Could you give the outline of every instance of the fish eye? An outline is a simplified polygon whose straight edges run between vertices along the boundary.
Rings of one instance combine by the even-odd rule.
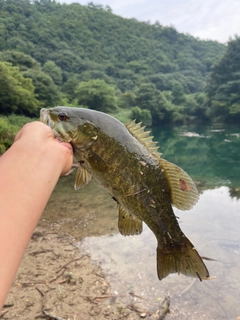
[[[60,121],[65,121],[67,118],[67,114],[65,113],[59,113],[58,117]]]

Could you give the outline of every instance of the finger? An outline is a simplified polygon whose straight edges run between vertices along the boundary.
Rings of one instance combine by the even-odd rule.
[[[61,145],[65,147],[71,151],[71,154],[73,152],[72,145],[70,143],[59,141],[58,139],[54,139],[55,142],[56,140],[56,142],[61,144]]]
[[[38,135],[39,137],[43,135],[45,135],[53,139],[54,137],[54,135],[52,129],[48,126],[39,121],[36,121],[32,122],[25,124],[22,128],[16,135],[14,141],[15,142],[20,139],[23,135],[30,135],[28,134],[34,135]]]

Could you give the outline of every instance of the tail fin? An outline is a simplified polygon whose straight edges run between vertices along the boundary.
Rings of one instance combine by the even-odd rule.
[[[157,268],[158,276],[159,280],[163,279],[171,273],[181,273],[187,276],[199,278],[200,281],[205,280],[209,278],[209,273],[204,263],[196,250],[190,241],[184,236],[182,244],[176,244],[172,243],[167,245],[162,246],[158,245],[157,252]]]

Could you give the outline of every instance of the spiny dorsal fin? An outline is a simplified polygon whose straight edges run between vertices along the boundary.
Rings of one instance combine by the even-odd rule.
[[[89,183],[92,177],[91,173],[85,169],[85,168],[80,165],[77,170],[75,182],[74,189],[76,190],[83,187]]]
[[[145,127],[146,126],[141,126],[142,123],[136,123],[136,121],[134,120],[132,121],[127,123],[126,126],[126,127],[131,134],[141,143],[155,156],[159,158],[161,157],[161,153],[158,152],[158,148],[157,143],[152,140],[153,136],[150,136],[150,131],[144,131]]]
[[[171,192],[172,204],[176,207],[181,210],[188,210],[192,208],[197,202],[199,197],[198,192],[194,183],[188,174],[182,169],[174,164],[171,163],[164,159],[159,159],[161,167],[165,172],[167,178],[170,185]]]
[[[119,207],[119,216],[118,225],[119,231],[121,234],[125,236],[130,235],[137,235],[142,233],[142,221],[134,216],[126,212],[120,204]]]

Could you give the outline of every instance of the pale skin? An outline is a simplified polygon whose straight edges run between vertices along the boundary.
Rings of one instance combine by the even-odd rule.
[[[33,122],[26,125],[19,131],[11,148],[4,153],[0,158],[0,282],[1,286],[0,291],[0,310],[4,303],[27,246],[40,217],[55,186],[60,176],[65,174],[71,169],[73,157],[71,145],[67,143],[60,142],[54,138],[52,131],[49,127],[40,122]]]

